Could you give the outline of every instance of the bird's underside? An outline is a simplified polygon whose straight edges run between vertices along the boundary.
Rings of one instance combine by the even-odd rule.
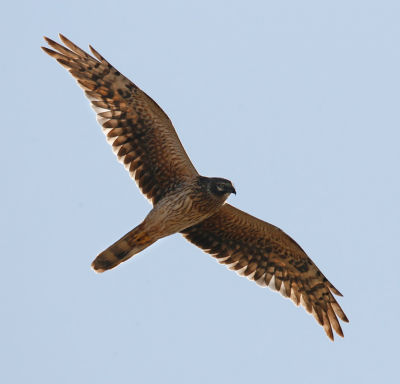
[[[326,278],[298,244],[280,229],[237,209],[225,202],[230,193],[235,192],[231,182],[220,178],[207,178],[199,175],[187,155],[168,117],[154,101],[112,66],[96,51],[90,46],[93,56],[82,50],[65,37],[60,35],[63,46],[48,38],[44,38],[53,49],[43,47],[44,51],[66,68],[77,81],[89,99],[106,136],[119,160],[130,173],[142,192],[153,203],[153,208],[141,224],[97,256],[92,265],[96,271],[101,272],[112,268],[123,262],[161,238],[180,231],[186,239],[210,254],[223,264],[263,286],[269,286],[289,298],[297,305],[302,304],[324,329],[329,338],[333,340],[332,328],[339,335],[344,336],[337,317],[348,323],[348,319],[334,297],[341,294]]]

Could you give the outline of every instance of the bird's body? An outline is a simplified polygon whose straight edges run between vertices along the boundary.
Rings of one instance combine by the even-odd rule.
[[[101,272],[113,268],[149,246],[159,239],[180,232],[189,241],[216,257],[218,261],[263,286],[269,286],[293,300],[296,305],[301,304],[311,313],[333,341],[332,327],[339,335],[344,336],[337,317],[344,321],[349,321],[332,294],[341,295],[339,291],[331,284],[298,244],[280,229],[235,208],[225,202],[229,195],[236,192],[231,182],[225,179],[200,176],[187,155],[168,117],[154,101],[104,59],[97,51],[90,47],[94,57],[82,50],[65,37],[59,35],[65,46],[45,37],[49,45],[56,50],[42,48],[67,69],[83,89],[90,100],[105,134],[120,162],[124,165],[143,193],[153,203],[153,208],[140,224],[96,257],[92,264],[94,271]]]
[[[180,232],[185,229],[196,225],[215,213],[222,205],[230,193],[235,191],[228,180],[198,176],[193,179],[177,185],[174,189],[154,205],[153,209],[149,213],[140,225],[135,228],[121,239],[97,256],[92,265],[97,272],[101,272],[113,268],[123,261],[125,261],[161,238]],[[211,186],[217,181],[225,188],[226,192],[220,195],[213,193]]]

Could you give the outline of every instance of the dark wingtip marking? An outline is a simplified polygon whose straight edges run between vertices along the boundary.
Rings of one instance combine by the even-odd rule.
[[[344,338],[344,334],[341,328],[340,327],[337,331],[336,329],[336,333],[341,337]]]
[[[70,40],[62,34],[61,33],[57,34],[59,35],[59,37],[63,42],[66,41],[70,42]]]
[[[57,54],[56,52],[46,47],[42,46],[41,47],[41,48],[44,52],[53,57],[56,53]]]
[[[59,44],[50,38],[46,36],[44,36],[45,41],[50,45],[59,45]]]
[[[100,54],[99,53],[99,52],[94,49],[92,45],[89,45],[89,48],[92,53],[100,62],[104,62],[108,64],[107,60]]]

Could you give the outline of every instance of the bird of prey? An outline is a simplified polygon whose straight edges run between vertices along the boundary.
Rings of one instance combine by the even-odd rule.
[[[149,246],[157,240],[175,233],[180,233],[189,241],[209,253],[231,269],[263,286],[269,286],[292,300],[297,305],[302,304],[324,329],[329,339],[334,340],[332,329],[339,335],[344,336],[337,317],[348,323],[347,317],[332,294],[343,296],[327,279],[297,243],[280,229],[225,203],[229,195],[236,192],[231,182],[227,179],[199,175],[186,153],[169,118],[153,100],[117,70],[90,45],[92,56],[60,34],[62,45],[46,37],[44,38],[52,49],[42,47],[45,52],[54,58],[71,73],[88,97],[107,138],[119,160],[137,183],[142,193],[151,201],[153,208],[140,224],[96,257],[91,266],[98,273],[115,267]]]

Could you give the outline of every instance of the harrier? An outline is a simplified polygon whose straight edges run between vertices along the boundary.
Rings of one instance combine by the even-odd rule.
[[[280,229],[225,203],[229,195],[236,192],[231,182],[222,178],[210,178],[199,175],[186,153],[169,118],[152,99],[118,71],[90,46],[93,56],[82,50],[64,36],[60,35],[63,45],[45,37],[47,42],[54,50],[42,46],[43,50],[65,67],[77,81],[89,99],[106,136],[119,160],[130,173],[144,195],[151,201],[153,208],[140,224],[96,257],[91,266],[97,272],[104,272],[127,260],[159,239],[179,232],[189,241],[212,255],[221,263],[263,286],[269,286],[292,300],[297,306],[301,303],[323,328],[330,339],[334,339],[332,328],[338,335],[344,336],[337,317],[348,323],[347,317],[332,294],[343,296],[326,278],[298,244]]]

